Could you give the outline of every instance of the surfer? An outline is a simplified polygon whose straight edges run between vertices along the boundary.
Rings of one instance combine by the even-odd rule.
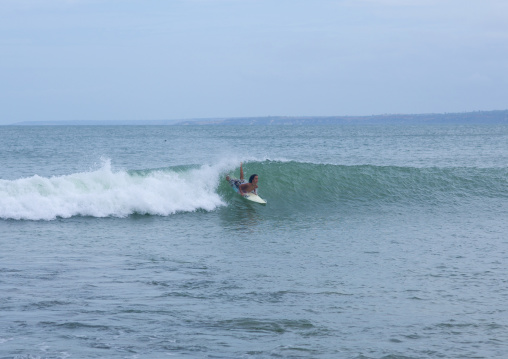
[[[252,193],[257,194],[258,182],[258,174],[252,174],[249,178],[248,182],[244,179],[244,175],[242,166],[241,162],[240,169],[240,179],[230,178],[228,174],[225,179],[233,186],[237,188],[240,195],[244,196],[247,193]]]

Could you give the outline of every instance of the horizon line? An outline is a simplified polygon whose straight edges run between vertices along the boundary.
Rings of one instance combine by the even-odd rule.
[[[481,110],[457,112],[427,113],[389,113],[365,115],[320,115],[316,116],[310,115],[279,115],[247,116],[215,117],[191,118],[182,119],[136,120],[52,120],[30,121],[23,121],[7,124],[0,124],[0,126],[53,125],[97,125],[101,124],[114,125],[177,125],[179,124],[188,125],[192,123],[204,125],[223,124],[233,121],[258,120],[265,120],[269,119],[276,120],[322,120],[326,119],[331,120],[362,120],[379,118],[409,116],[421,117],[422,116],[447,116],[502,113],[505,112],[508,117],[508,110]],[[508,122],[508,118],[503,119]]]

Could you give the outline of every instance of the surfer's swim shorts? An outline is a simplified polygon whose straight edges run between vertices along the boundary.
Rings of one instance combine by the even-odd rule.
[[[246,180],[242,180],[234,178],[230,178],[229,181],[230,185],[237,189],[238,189],[241,184],[247,183],[247,181]]]

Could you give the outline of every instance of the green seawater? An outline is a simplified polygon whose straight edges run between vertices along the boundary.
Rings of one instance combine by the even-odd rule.
[[[118,126],[104,127],[56,126],[0,127],[2,162],[0,180],[0,358],[156,358],[160,357],[269,358],[501,358],[507,356],[508,316],[505,303],[508,294],[506,256],[508,248],[508,126]],[[259,176],[259,194],[269,202],[263,206],[247,202],[234,193],[224,178],[226,174],[238,176],[240,161],[247,175],[255,173]]]

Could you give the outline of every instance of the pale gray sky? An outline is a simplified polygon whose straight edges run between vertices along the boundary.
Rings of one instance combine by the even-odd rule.
[[[279,115],[363,115],[393,113],[431,113],[508,109],[508,0],[163,0],[0,0],[0,124],[28,121],[67,120],[146,120]]]

